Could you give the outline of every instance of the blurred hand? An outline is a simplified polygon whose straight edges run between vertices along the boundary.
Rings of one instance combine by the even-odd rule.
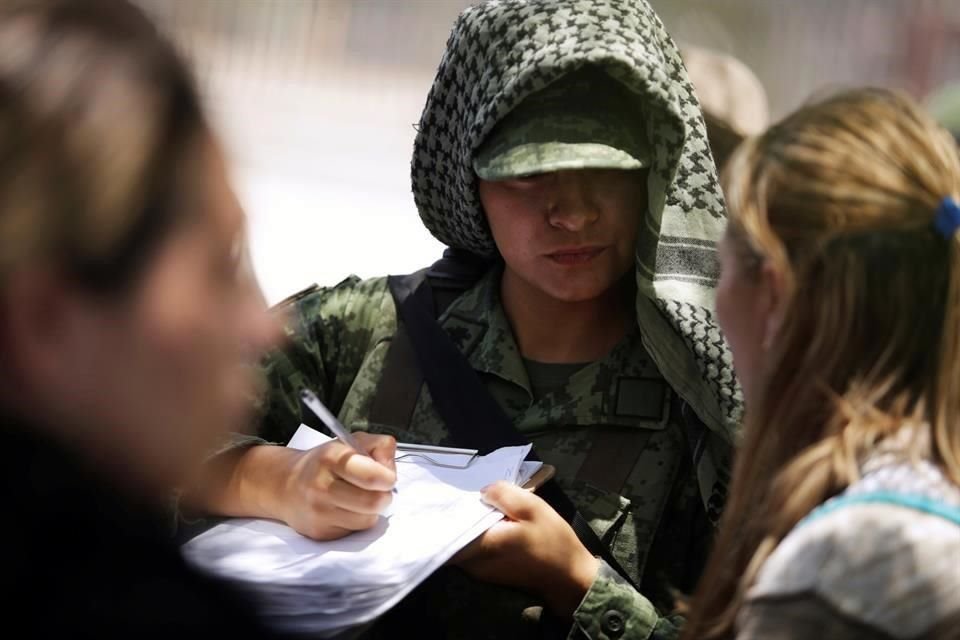
[[[494,526],[457,554],[451,561],[478,579],[521,589],[540,595],[554,613],[563,617],[570,617],[594,581],[599,568],[598,560],[584,547],[570,526],[545,502],[533,493],[506,482],[499,482],[483,490],[484,501],[504,513],[507,519]]]
[[[360,433],[353,433],[357,440],[372,459],[357,453],[341,442],[334,441],[308,451],[298,452],[291,457],[275,510],[287,524],[303,535],[318,540],[334,540],[352,532],[371,528],[377,521],[380,513],[390,504],[396,479],[395,457],[396,441],[393,437]]]

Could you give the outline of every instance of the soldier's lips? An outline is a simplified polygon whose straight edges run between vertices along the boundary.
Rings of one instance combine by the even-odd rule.
[[[565,266],[574,266],[588,263],[605,251],[607,247],[584,247],[565,249],[548,254],[545,256],[557,264]]]

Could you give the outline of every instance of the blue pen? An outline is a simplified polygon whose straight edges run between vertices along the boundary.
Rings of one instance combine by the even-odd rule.
[[[314,393],[307,389],[303,389],[300,393],[301,400],[311,411],[317,415],[336,437],[338,439],[350,447],[359,454],[366,457],[370,457],[343,424],[328,410]],[[397,490],[395,486],[392,491],[396,494]]]

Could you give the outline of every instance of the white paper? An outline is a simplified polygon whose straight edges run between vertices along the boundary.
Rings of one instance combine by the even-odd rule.
[[[333,439],[320,432],[306,425],[301,424],[287,445],[288,448],[300,450],[308,450],[326,443]]]
[[[496,481],[524,482],[541,464],[524,462],[530,446],[506,447],[475,459],[465,468],[440,467],[412,457],[397,463],[398,481],[389,519],[382,516],[374,528],[331,542],[318,542],[302,536],[280,522],[242,518],[221,524],[183,545],[184,556],[194,565],[232,581],[259,599],[267,624],[286,631],[306,631],[327,635],[373,619],[389,609],[459,550],[503,517],[480,500],[479,490]],[[290,441],[290,448],[309,449],[331,439],[303,425]]]

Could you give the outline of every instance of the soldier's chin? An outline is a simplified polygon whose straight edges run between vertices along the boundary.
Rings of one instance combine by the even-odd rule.
[[[599,299],[609,292],[611,286],[604,282],[591,279],[584,279],[584,281],[577,281],[580,279],[572,278],[565,281],[554,283],[545,292],[553,298],[559,301],[569,303],[583,303]]]

